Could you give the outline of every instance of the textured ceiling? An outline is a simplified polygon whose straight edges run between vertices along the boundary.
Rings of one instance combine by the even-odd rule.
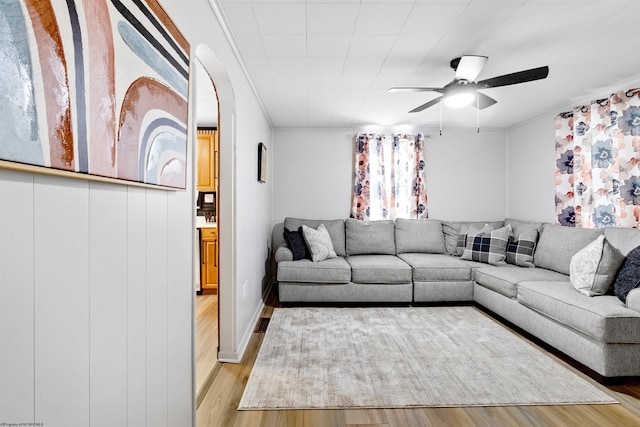
[[[353,127],[361,129],[373,126],[397,129],[406,128],[438,127],[441,115],[445,127],[475,127],[477,116],[474,107],[453,108],[436,106],[419,113],[406,112],[435,97],[436,93],[387,93],[388,88],[395,86],[442,86],[453,80],[450,59],[466,54],[485,55],[489,59],[478,80],[545,65],[550,67],[549,78],[540,81],[483,90],[499,102],[479,113],[480,127],[505,128],[547,114],[551,115],[573,105],[640,83],[640,57],[638,53],[640,0],[396,0],[211,0],[218,2],[264,109],[274,127]]]

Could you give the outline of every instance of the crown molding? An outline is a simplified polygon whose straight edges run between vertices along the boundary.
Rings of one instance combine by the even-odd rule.
[[[217,0],[206,0],[217,20],[244,75],[246,80],[270,127],[273,129],[272,121],[266,109],[251,77],[245,62],[241,54],[234,37],[230,29],[225,15]]]

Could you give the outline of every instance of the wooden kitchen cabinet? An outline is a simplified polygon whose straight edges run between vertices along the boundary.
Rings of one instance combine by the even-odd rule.
[[[201,287],[204,293],[217,293],[218,285],[218,237],[217,228],[200,228],[201,254]]]
[[[197,191],[209,192],[217,191],[218,183],[217,161],[218,157],[218,134],[217,130],[205,130],[199,129],[197,135]]]

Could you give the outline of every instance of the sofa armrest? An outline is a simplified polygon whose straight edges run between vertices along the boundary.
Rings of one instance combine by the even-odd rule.
[[[636,288],[632,290],[631,290],[627,296],[626,303],[628,308],[629,308],[635,311],[640,312],[640,288]]]
[[[291,250],[289,248],[286,243],[283,243],[276,249],[274,257],[276,262],[287,261],[292,261],[293,259],[293,254]]]

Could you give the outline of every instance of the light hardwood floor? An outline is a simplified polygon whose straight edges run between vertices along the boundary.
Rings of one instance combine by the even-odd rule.
[[[218,295],[214,294],[205,294],[201,295],[196,295],[196,390],[200,401],[209,377],[216,367],[217,361],[218,331]]]
[[[597,386],[617,400],[621,404],[607,405],[520,406],[506,407],[432,408],[400,409],[326,410],[263,411],[236,411],[264,335],[254,332],[241,364],[222,364],[215,374],[212,383],[197,412],[197,427],[238,427],[245,426],[284,427],[317,426],[336,427],[379,426],[398,427],[421,426],[447,426],[464,427],[469,426],[496,427],[505,426],[522,427],[526,426],[539,427],[555,426],[580,427],[623,427],[640,426],[640,383],[637,379],[629,380],[621,385],[605,387],[590,379]],[[274,307],[280,306],[272,294],[261,317],[270,317]],[[562,360],[557,359],[564,365],[584,378],[588,377]]]

